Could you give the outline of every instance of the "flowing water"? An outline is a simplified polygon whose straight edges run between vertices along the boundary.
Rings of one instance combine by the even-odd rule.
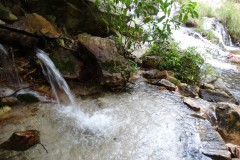
[[[240,70],[239,65],[232,63],[228,60],[228,57],[232,51],[239,52],[240,48],[233,45],[233,44],[229,35],[226,31],[224,26],[220,22],[214,18],[207,18],[207,16],[204,20],[203,27],[206,30],[212,31],[219,40],[220,46],[219,44],[215,44],[211,42],[205,38],[200,34],[196,32],[194,28],[179,27],[181,29],[173,31],[173,37],[176,41],[180,42],[182,48],[192,47],[196,47],[198,51],[202,53],[207,63],[214,67],[216,72],[225,81],[226,85],[229,90],[235,97],[240,102],[240,90],[239,92],[240,87],[239,80]],[[237,57],[238,55],[232,55]]]
[[[0,160],[20,160],[24,159],[47,160],[66,160],[70,159],[77,160],[209,160],[211,159],[203,154],[205,145],[216,146],[210,141],[203,141],[200,131],[204,126],[199,124],[203,123],[207,126],[210,126],[209,122],[205,120],[195,118],[190,115],[194,112],[186,107],[178,94],[166,91],[161,91],[144,83],[137,84],[134,90],[123,93],[104,93],[95,98],[75,99],[70,90],[66,82],[44,51],[38,50],[37,56],[41,62],[43,71],[50,83],[57,100],[58,104],[40,104],[20,106],[13,110],[6,124],[4,122],[0,127],[0,142],[6,141],[13,132],[23,130],[36,129],[40,131],[41,137],[41,143],[47,148],[48,153],[39,145],[35,146],[24,152],[6,151],[0,150]],[[238,83],[236,80],[239,70],[237,66],[228,62],[226,56],[229,54],[217,45],[210,42],[192,29],[181,27],[180,30],[174,31],[173,38],[180,41],[182,47],[194,46],[198,47],[198,50],[206,52],[205,57],[208,63],[214,66],[218,72],[226,77],[228,86],[233,94],[235,89],[235,95],[239,95]],[[225,48],[231,44],[228,40],[221,39]],[[216,31],[219,36],[221,32]],[[231,46],[232,49],[239,49]],[[216,130],[211,132],[216,134]]]
[[[1,82],[4,83],[6,82],[11,85],[11,87],[17,88],[17,89],[21,87],[22,83],[22,81],[19,76],[16,68],[17,68],[15,63],[15,59],[13,54],[10,55],[6,49],[5,49],[3,45],[0,44],[0,68]]]
[[[143,85],[138,88],[128,93],[123,93],[115,94],[107,93],[95,99],[90,98],[83,100],[78,100],[79,104],[86,113],[90,114],[92,118],[86,122],[91,128],[85,129],[77,124],[82,121],[74,113],[62,114],[56,106],[40,104],[40,107],[35,116],[30,116],[27,118],[21,119],[21,123],[16,126],[14,123],[11,123],[1,129],[1,139],[7,139],[11,133],[17,130],[34,129],[38,129],[41,134],[41,141],[50,153],[46,153],[43,148],[39,145],[24,152],[1,152],[0,157],[4,158],[14,160],[26,159],[53,160],[57,159],[64,160],[68,159],[81,160],[145,160],[150,159],[155,160],[159,159],[166,160],[206,160],[210,159],[202,154],[202,145],[200,141],[200,137],[197,130],[199,120],[188,115],[193,112],[187,108],[179,97],[167,91],[163,92],[145,85]],[[28,106],[23,109],[19,108],[14,112],[19,113],[31,110],[30,108],[39,107],[39,106]]]

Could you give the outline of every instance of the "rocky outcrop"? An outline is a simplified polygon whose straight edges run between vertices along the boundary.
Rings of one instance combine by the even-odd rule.
[[[75,78],[84,79],[84,72],[85,72],[83,67],[84,67],[83,61],[82,61],[75,56],[74,55],[71,51],[61,48],[58,49],[58,50],[50,54],[49,56],[56,66],[61,72],[64,77],[66,78],[77,79]]]
[[[234,104],[226,103],[219,103],[217,106],[216,110],[216,114],[218,122],[218,130],[219,132],[226,141],[235,144],[240,145],[240,107]]]
[[[161,60],[159,56],[144,56],[140,59],[142,59],[142,66],[146,68],[157,68]]]
[[[106,27],[101,18],[97,17],[102,14],[97,8],[94,3],[88,0],[81,1],[77,0],[72,0],[68,1],[62,0],[44,0],[38,1],[34,0],[22,1],[9,0],[5,2],[6,6],[11,9],[14,14],[18,16],[23,16],[23,9],[27,13],[36,13],[46,18],[50,21],[59,26],[72,35],[84,32],[91,33],[89,34],[100,36],[106,35]]]
[[[198,96],[199,88],[198,86],[183,84],[185,83],[182,83],[178,85],[179,91],[179,92],[182,96],[189,97],[194,97]]]
[[[100,83],[104,86],[114,88],[124,87],[131,75],[134,70],[135,65],[132,61],[128,60],[121,55],[122,53],[116,48],[118,48],[114,41],[108,38],[104,38],[88,35],[90,34],[81,34],[79,35],[78,36],[78,40],[80,44],[82,52],[86,54],[90,55],[94,62],[98,65],[98,69],[99,70],[94,73],[100,75]]]

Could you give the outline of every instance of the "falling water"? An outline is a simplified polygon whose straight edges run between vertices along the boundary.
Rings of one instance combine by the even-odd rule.
[[[51,60],[42,50],[38,49],[37,52],[37,56],[41,62],[41,66],[44,74],[47,78],[50,84],[55,95],[57,101],[59,105],[63,104],[72,106],[77,107],[77,105],[75,99],[68,86],[66,82],[59,71],[55,66]]]
[[[11,87],[21,88],[19,87],[22,85],[22,81],[18,74],[17,67],[16,69],[14,54],[10,55],[9,55],[8,51],[4,48],[4,46],[0,44],[0,69],[3,71],[0,71],[3,75],[2,80],[5,81],[3,80],[7,81],[5,83],[12,86]]]
[[[44,74],[47,78],[49,82],[50,83],[56,99],[58,103],[57,111],[58,117],[57,121],[62,123],[63,124],[67,123],[69,125],[71,124],[74,129],[75,130],[77,135],[83,132],[91,132],[92,134],[99,135],[107,134],[108,131],[109,133],[109,129],[116,125],[115,120],[110,117],[106,115],[107,110],[101,110],[90,114],[86,113],[83,112],[81,108],[77,104],[75,98],[66,82],[61,74],[49,57],[42,50],[38,49],[37,52],[37,56],[38,58],[41,62],[42,69]],[[63,127],[63,130],[67,129]]]

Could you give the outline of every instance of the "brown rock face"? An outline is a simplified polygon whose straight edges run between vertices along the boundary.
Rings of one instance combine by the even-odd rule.
[[[219,103],[217,106],[216,110],[216,114],[218,121],[218,129],[220,133],[226,141],[235,144],[240,145],[240,107],[234,104],[226,103]]]
[[[100,74],[100,83],[104,86],[115,88],[124,87],[129,78],[133,71],[133,62],[131,62],[123,57],[117,47],[114,41],[110,39],[93,36],[92,36],[88,34],[81,34],[79,35],[78,36],[78,40],[82,49],[86,54],[91,55],[92,58],[98,66],[98,71],[96,71],[96,74]]]
[[[23,30],[30,33],[36,33],[40,35],[44,35],[51,38],[58,38],[60,35],[53,25],[50,22],[40,15],[36,13],[32,13],[34,14],[27,14],[18,21],[11,25],[10,26],[19,30]]]
[[[158,56],[145,56],[143,57],[142,58],[142,66],[146,68],[157,68],[161,60]]]

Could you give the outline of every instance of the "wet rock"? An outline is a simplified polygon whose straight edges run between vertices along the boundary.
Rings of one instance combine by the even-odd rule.
[[[81,46],[83,51],[87,54],[91,55],[98,66],[98,70],[95,71],[95,74],[100,74],[100,82],[103,86],[110,87],[115,87],[120,88],[118,87],[123,87],[127,84],[126,83],[134,71],[134,64],[132,61],[128,60],[121,55],[122,53],[116,48],[118,48],[114,41],[108,38],[104,38],[92,36],[88,34],[82,34],[78,35],[78,40]]]
[[[40,101],[38,97],[34,94],[30,93],[18,93],[16,96],[19,101],[29,103],[35,103]]]
[[[142,66],[146,68],[157,68],[161,60],[160,57],[156,56],[145,56],[141,58],[142,60]]]
[[[44,35],[51,38],[57,38],[61,35],[60,34],[50,22],[40,15],[36,13],[32,13],[34,14],[27,14],[18,21],[11,25],[9,26],[15,28],[19,30],[23,30],[30,33],[36,33],[40,35]]]
[[[239,160],[240,158],[240,146],[235,145],[230,143],[225,144],[228,146],[229,150],[231,153],[231,157],[234,158],[238,159]]]
[[[3,149],[7,150],[24,151],[30,148],[35,145],[40,143],[40,135],[39,131],[35,130],[27,130],[29,131],[17,132],[13,133],[11,137],[6,141],[1,144],[0,143],[0,148]]]
[[[217,117],[216,119],[215,110],[216,106],[213,104],[207,101],[200,99],[186,97],[183,99],[185,104],[186,104],[192,109],[195,111],[200,111],[199,114],[200,115],[209,121],[212,125],[216,125]]]
[[[0,107],[0,116],[5,114],[6,113],[10,112],[11,110],[12,109],[8,106],[2,106],[4,107]]]
[[[185,97],[183,100],[184,103],[190,108],[195,111],[200,111],[200,106],[199,108],[198,102],[197,104],[195,100],[194,102],[194,99],[189,98]]]
[[[175,74],[170,71],[162,71],[155,69],[151,69],[153,70],[150,70],[143,72],[143,77],[150,79],[164,79],[162,78],[166,79],[168,76],[173,75]]]
[[[186,97],[194,97],[198,96],[199,88],[200,87],[189,85],[183,84],[179,84],[178,86],[180,94]]]
[[[169,76],[165,79],[167,80],[174,84],[174,85],[178,85],[182,82],[176,78],[172,76]]]
[[[234,104],[228,103],[219,103],[217,106],[216,110],[216,114],[218,121],[218,130],[219,132],[227,142],[228,142],[240,145],[240,107]]]
[[[197,125],[197,129],[198,129],[201,142],[202,148],[201,150],[203,154],[215,160],[229,160],[231,159],[231,155],[228,149],[220,135],[214,130],[210,124],[205,121],[201,119],[199,119]]]
[[[1,100],[0,107],[2,105],[3,106],[7,105],[8,106],[13,106],[19,104],[19,102],[17,98],[15,97],[5,97],[7,98],[2,98]]]
[[[158,80],[155,84],[155,85],[162,86],[171,91],[175,91],[176,90],[176,86],[172,83],[169,81],[165,79],[160,79],[162,80]]]
[[[201,98],[210,102],[235,102],[234,98],[228,95],[227,93],[223,92],[212,91],[210,90],[200,89],[200,90],[199,94]]]
[[[75,79],[82,76],[81,74],[85,73],[84,72],[83,66],[83,62],[77,58],[77,57],[73,55],[73,53],[68,50],[61,48],[59,48],[56,52],[52,53],[49,55],[51,59],[59,70],[61,71],[62,75],[66,78]]]
[[[184,24],[188,27],[196,27],[198,25],[199,21],[194,19],[191,19],[189,20]]]
[[[0,18],[4,20],[12,21],[16,21],[18,19],[11,11],[11,10],[5,7],[0,3]]]
[[[216,89],[220,91],[222,91],[228,93],[230,95],[228,90],[226,86],[224,81],[220,78],[217,78],[213,83],[213,84],[215,88]]]
[[[201,85],[202,90],[203,89],[207,89],[214,90],[215,88],[212,84],[204,83]]]
[[[240,57],[236,56],[232,54],[231,54],[227,56],[227,59],[231,62],[236,63],[240,63]]]

